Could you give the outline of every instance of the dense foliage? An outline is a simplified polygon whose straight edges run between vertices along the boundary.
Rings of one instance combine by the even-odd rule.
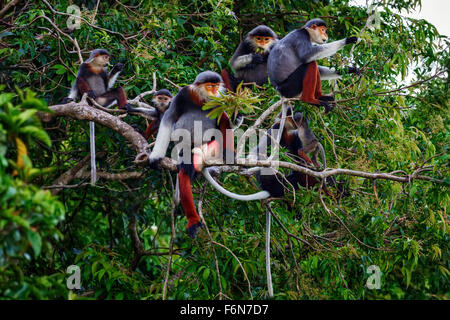
[[[267,24],[281,36],[302,25],[310,17],[321,17],[328,21],[330,40],[359,34],[363,41],[352,51],[353,61],[349,61],[351,45],[320,64],[341,68],[350,62],[364,69],[361,77],[346,76],[334,86],[324,82],[324,92],[335,91],[339,105],[327,116],[316,109],[296,101],[294,109],[308,112],[313,130],[326,149],[328,166],[371,172],[395,172],[410,174],[422,168],[420,174],[435,178],[431,181],[412,180],[408,183],[343,176],[337,178],[347,186],[348,195],[337,200],[319,194],[316,188],[287,195],[287,201],[274,201],[271,206],[279,222],[273,221],[271,238],[273,283],[276,299],[448,299],[450,270],[448,194],[449,98],[447,74],[450,61],[447,38],[439,35],[430,22],[401,17],[399,10],[416,8],[421,1],[379,1],[380,29],[365,27],[368,16],[366,8],[350,5],[348,0],[320,1],[262,1],[172,0],[103,2],[71,1],[25,2],[10,9],[0,22],[0,231],[0,297],[8,299],[96,298],[105,299],[162,299],[167,299],[267,298],[264,245],[266,210],[261,202],[238,202],[219,194],[201,178],[194,184],[195,200],[200,200],[211,238],[205,230],[193,241],[185,233],[186,220],[181,208],[174,209],[172,204],[175,173],[135,167],[132,161],[136,154],[123,137],[109,129],[96,125],[99,171],[109,173],[144,171],[142,177],[123,180],[100,179],[94,187],[89,184],[89,175],[75,176],[61,192],[51,188],[57,178],[82,162],[89,153],[89,124],[61,116],[43,125],[37,116],[66,96],[79,66],[77,51],[68,36],[78,40],[84,60],[93,48],[109,48],[114,63],[122,62],[126,65],[118,82],[131,98],[152,88],[152,73],[156,72],[158,88],[167,88],[176,93],[173,83],[182,86],[190,83],[200,71],[229,69],[228,61],[242,37],[257,24]],[[269,106],[280,99],[275,90],[268,85],[238,98],[247,113],[244,127],[249,126]],[[254,179],[227,172],[220,180],[227,189],[240,193],[256,191]],[[83,8],[81,28],[70,31],[66,26],[67,16],[52,11],[64,12],[72,2]],[[81,270],[81,290],[66,289],[66,267],[77,264]],[[381,288],[369,289],[366,285],[371,264],[381,269]],[[173,211],[175,230],[171,267],[166,281],[172,236],[171,225]],[[127,116],[122,120],[144,126],[143,119]],[[269,128],[275,113],[263,125]],[[87,161],[78,171],[87,172]]]

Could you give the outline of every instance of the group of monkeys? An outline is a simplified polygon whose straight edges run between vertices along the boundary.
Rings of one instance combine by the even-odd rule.
[[[182,150],[178,151],[177,201],[180,201],[188,220],[187,233],[193,239],[202,225],[196,210],[191,188],[192,181],[196,173],[202,171],[206,178],[218,190],[231,197],[242,200],[252,200],[273,197],[283,197],[286,183],[295,189],[300,185],[307,188],[321,182],[314,178],[296,171],[285,177],[274,171],[270,174],[262,174],[257,170],[256,176],[262,191],[252,195],[238,195],[228,192],[212,179],[208,169],[202,166],[206,155],[221,153],[229,161],[235,154],[231,120],[224,111],[219,120],[207,117],[208,112],[201,107],[213,97],[218,97],[228,91],[235,92],[239,83],[263,85],[269,80],[283,98],[300,97],[301,101],[318,106],[324,106],[326,112],[330,111],[334,97],[322,95],[320,81],[340,78],[341,74],[332,69],[318,65],[317,60],[333,55],[347,44],[356,43],[358,38],[351,37],[328,43],[327,26],[322,19],[312,19],[301,28],[291,32],[279,40],[273,30],[266,26],[261,25],[250,31],[239,45],[230,61],[235,74],[222,70],[221,75],[212,71],[206,71],[199,73],[194,82],[183,88],[173,97],[167,89],[157,91],[153,98],[155,109],[135,108],[127,103],[126,94],[122,88],[113,88],[114,83],[123,68],[123,64],[117,64],[107,73],[110,56],[107,50],[101,49],[94,50],[87,61],[82,64],[69,96],[65,102],[81,97],[85,93],[102,106],[107,107],[116,102],[120,109],[124,109],[131,114],[145,114],[154,118],[143,134],[148,139],[154,132],[158,131],[154,147],[149,157],[149,166],[156,169],[160,161],[166,154],[173,130],[181,128],[194,132],[194,121],[201,121],[203,134],[209,129],[219,129],[222,137],[203,137],[201,142],[192,142],[190,161],[180,160],[186,158]],[[322,151],[322,162],[326,167],[323,149],[308,126],[307,120],[302,113],[295,113],[289,108],[285,113],[285,118],[279,116],[269,132],[278,129],[281,133],[279,140],[280,145],[288,150],[289,156],[304,163],[318,167],[317,152]],[[271,139],[265,138],[258,147],[270,145]],[[359,69],[350,66],[347,72],[359,74]],[[308,156],[308,152],[315,152],[311,160]]]

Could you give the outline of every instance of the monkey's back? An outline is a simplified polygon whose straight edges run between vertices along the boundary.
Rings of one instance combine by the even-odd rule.
[[[302,63],[297,53],[302,50],[301,46],[308,45],[308,33],[303,29],[298,29],[291,32],[275,44],[270,52],[267,65],[268,69],[268,74],[272,84],[276,86],[288,78],[290,74],[294,72]]]

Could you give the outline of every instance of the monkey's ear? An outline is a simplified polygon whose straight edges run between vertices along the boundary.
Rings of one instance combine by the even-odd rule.
[[[317,28],[317,25],[313,24],[310,28],[314,30],[318,29]]]

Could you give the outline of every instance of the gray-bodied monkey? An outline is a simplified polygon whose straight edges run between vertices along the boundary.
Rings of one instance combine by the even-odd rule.
[[[213,185],[215,189],[227,196],[237,200],[248,201],[264,199],[271,197],[284,197],[286,187],[291,186],[297,191],[299,185],[306,188],[312,187],[321,182],[318,179],[297,171],[291,173],[284,177],[279,173],[274,170],[269,168],[265,168],[266,172],[263,173],[261,168],[257,168],[256,175],[257,180],[262,191],[249,195],[241,195],[228,191],[218,184],[212,177],[209,171],[207,167],[203,172],[207,180]],[[280,142],[280,145],[288,149],[288,155],[295,159],[301,158],[310,165],[312,162],[307,155],[305,158],[303,151],[304,146],[301,137],[305,131],[300,122],[302,115],[297,112],[293,117],[289,108],[287,116],[283,129],[280,129],[281,121],[281,113],[274,124],[257,146],[251,153],[256,154],[257,159],[262,160],[266,159],[265,151],[272,143],[273,137],[269,138],[272,134],[273,130],[282,130]],[[324,191],[330,196],[329,192],[324,185]]]
[[[278,39],[278,37],[272,29],[264,25],[260,25],[253,29],[245,36],[244,40],[240,43],[230,61],[231,66],[235,71],[235,76],[231,75],[225,70],[222,71],[222,76],[224,80],[226,87],[230,90],[234,92],[238,84],[242,81],[245,83],[249,83],[253,82],[259,85],[263,85],[268,82],[267,61],[270,51]]]
[[[75,100],[80,97],[85,93],[91,98],[101,105],[106,107],[117,101],[118,107],[122,109],[126,109],[127,101],[125,92],[122,87],[112,88],[123,67],[122,63],[116,64],[109,73],[107,69],[110,59],[110,55],[108,51],[104,49],[96,49],[91,52],[89,59],[82,63],[79,70],[75,81],[70,92],[69,96],[63,99],[63,103]]]
[[[232,136],[230,120],[224,111],[218,124],[216,119],[212,119],[207,116],[210,111],[202,110],[202,106],[212,97],[216,97],[225,90],[221,76],[211,71],[206,71],[199,74],[193,83],[181,89],[172,101],[168,109],[164,114],[157,135],[155,145],[149,157],[149,164],[154,168],[165,155],[171,139],[172,132],[176,129],[183,129],[190,133],[190,138],[194,137],[194,141],[189,141],[189,151],[193,151],[185,162],[181,157],[186,159],[186,155],[182,154],[183,148],[178,154],[179,158],[178,171],[178,188],[181,200],[181,204],[188,219],[187,232],[190,237],[194,238],[202,224],[195,208],[191,187],[192,180],[196,172],[202,171],[204,155],[216,153],[223,149],[223,155],[234,162],[234,140]],[[212,137],[208,138],[205,132],[211,129],[219,129],[220,137]],[[196,121],[200,125],[201,141],[195,141]]]
[[[144,108],[135,108],[129,105],[126,109],[129,114],[136,115],[140,115],[153,120],[147,125],[145,131],[141,134],[148,140],[158,129],[162,118],[164,113],[169,107],[172,100],[172,95],[169,90],[165,89],[159,89],[154,95],[152,101],[154,109]]]
[[[304,113],[296,113],[294,116],[295,123],[298,128],[297,132],[299,137],[302,142],[302,147],[298,151],[298,155],[304,159],[308,163],[312,162],[317,169],[321,166],[317,161],[317,157],[320,151],[324,170],[326,167],[326,158],[323,146],[317,139],[315,135],[309,127],[307,117],[302,114]],[[313,152],[312,160],[309,160],[308,153]]]
[[[312,19],[305,24],[301,29],[296,29],[277,42],[272,49],[268,59],[268,73],[272,84],[283,97],[290,98],[301,95],[301,100],[317,106],[324,105],[326,113],[330,111],[330,101],[335,100],[331,97],[322,95],[320,81],[340,78],[342,76],[332,69],[318,65],[317,60],[333,55],[346,45],[357,42],[357,37],[350,37],[326,44],[328,37],[326,33],[327,27],[325,22],[320,19]],[[360,74],[360,72],[357,68],[349,67],[347,72]]]

